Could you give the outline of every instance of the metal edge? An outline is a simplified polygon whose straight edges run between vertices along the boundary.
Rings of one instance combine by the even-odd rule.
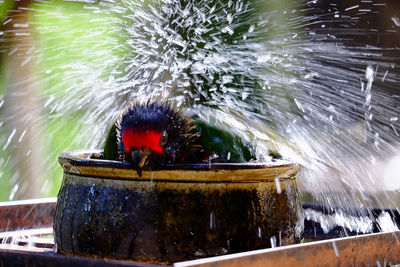
[[[10,201],[0,202],[0,208],[9,206],[24,205],[29,205],[46,204],[50,203],[48,204],[54,203],[57,201],[57,197],[51,197],[47,198],[30,199],[22,200],[16,200]]]
[[[173,267],[203,266],[201,267],[232,267],[247,266],[251,267],[266,266],[308,266],[352,266],[356,265],[369,266],[385,266],[392,264],[400,263],[400,231],[379,233],[333,239],[293,245],[282,247],[252,251],[184,262],[175,263]]]
[[[56,205],[56,198],[46,198],[42,199],[37,199],[23,200],[4,202],[0,203],[0,231],[11,231],[20,229],[24,228],[27,229],[32,228],[51,227],[53,223],[53,218]]]
[[[109,266],[114,266],[149,267],[157,267],[162,265],[148,263],[144,263],[128,261],[123,261],[107,259],[95,258],[80,257],[74,256],[67,256],[53,252],[36,252],[16,250],[0,249],[0,266],[52,266],[67,267],[71,266],[78,267],[94,266],[92,267]]]

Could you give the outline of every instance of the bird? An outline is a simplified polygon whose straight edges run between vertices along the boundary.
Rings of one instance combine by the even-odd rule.
[[[151,170],[162,169],[168,165],[177,164],[230,163],[248,162],[256,158],[253,150],[237,136],[208,122],[202,120],[195,114],[190,115],[184,110],[179,110],[168,104],[154,101],[145,103],[133,102],[129,104],[124,108],[110,128],[105,142],[103,154],[104,159],[110,160],[127,161],[141,178],[143,170]]]
[[[196,144],[198,145],[199,149],[193,152],[194,156],[191,158],[198,163],[212,162],[215,163],[240,163],[249,162],[256,159],[254,152],[249,144],[247,144],[238,136],[233,134],[222,128],[200,119],[196,115],[192,115],[198,133],[198,137],[196,140]]]
[[[197,137],[196,127],[192,120],[181,112],[169,106],[171,105],[154,102],[141,103],[137,102],[132,102],[124,108],[116,120],[111,126],[105,142],[103,154],[104,158],[109,160],[128,161],[137,172],[138,176],[142,177],[142,170],[148,170],[159,169],[168,164],[172,164],[185,163],[191,152],[195,150],[197,146],[194,141]]]

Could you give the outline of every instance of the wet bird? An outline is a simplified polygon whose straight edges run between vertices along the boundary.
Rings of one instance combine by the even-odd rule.
[[[185,163],[186,159],[196,148],[195,140],[197,137],[196,126],[190,118],[175,110],[170,106],[166,104],[154,103],[145,104],[133,103],[123,110],[114,124],[112,125],[106,140],[104,150],[104,158],[112,160],[128,161],[137,172],[140,178],[143,170],[160,169],[166,164]]]
[[[196,115],[192,117],[165,104],[153,102],[144,104],[133,103],[123,110],[116,121],[111,127],[105,143],[104,152],[104,158],[111,160],[128,161],[137,172],[140,178],[143,170],[161,169],[169,164],[189,164],[214,162],[227,163],[247,162],[255,158],[253,151],[247,146],[242,141],[238,136],[233,135],[226,131],[199,119]]]
[[[197,116],[193,116],[195,125],[198,132],[198,138],[195,140],[199,147],[198,151],[194,151],[192,159],[198,163],[212,162],[219,163],[233,163],[248,162],[256,159],[254,153],[248,144],[246,145],[239,136],[237,136],[221,128],[204,121],[200,120]]]

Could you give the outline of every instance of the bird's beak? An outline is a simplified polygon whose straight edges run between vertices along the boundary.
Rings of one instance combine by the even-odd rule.
[[[143,167],[147,167],[149,157],[152,153],[152,150],[149,148],[139,148],[141,149],[137,149],[131,152],[132,160],[132,164],[133,168],[137,171],[138,176],[141,177],[142,175],[142,171]]]

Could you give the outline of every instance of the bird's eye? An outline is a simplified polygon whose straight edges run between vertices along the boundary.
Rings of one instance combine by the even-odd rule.
[[[166,131],[164,130],[160,139],[160,146],[164,146],[167,142],[168,138],[168,135]]]

